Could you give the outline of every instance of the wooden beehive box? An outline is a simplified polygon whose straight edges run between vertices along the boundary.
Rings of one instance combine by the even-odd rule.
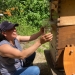
[[[70,44],[75,44],[75,0],[51,0],[50,4],[51,6],[51,23],[52,21],[51,25],[53,29],[52,31],[53,35],[53,39],[51,43],[50,53],[52,58],[53,62],[55,68],[63,68],[63,55],[64,49],[67,44],[72,45]]]

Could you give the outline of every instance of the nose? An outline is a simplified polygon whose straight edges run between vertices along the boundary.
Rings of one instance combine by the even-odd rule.
[[[16,31],[16,28],[14,26],[13,30]]]

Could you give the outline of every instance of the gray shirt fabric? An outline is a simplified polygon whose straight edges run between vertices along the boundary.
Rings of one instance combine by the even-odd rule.
[[[21,68],[22,64],[22,60],[16,59],[5,57],[0,56],[0,71],[2,74],[3,75],[13,75],[11,73],[15,71],[19,68]],[[16,39],[14,39],[15,45],[16,46],[12,46],[7,40],[3,40],[0,42],[0,46],[4,44],[8,44],[13,47],[19,49],[17,50],[22,50],[22,49],[18,40]]]

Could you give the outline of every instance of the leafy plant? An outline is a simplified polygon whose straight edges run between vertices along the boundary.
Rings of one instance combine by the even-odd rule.
[[[49,1],[47,0],[0,0],[0,8],[1,6],[0,10],[3,12],[0,12],[4,14],[4,17],[1,18],[0,21],[1,22],[5,20],[7,20],[15,23],[16,22],[20,24],[20,25],[17,29],[19,34],[24,34],[22,35],[27,34],[25,33],[29,34],[29,32],[27,33],[27,29],[29,26],[30,30],[31,28],[30,33],[33,33],[33,32],[38,30],[38,27],[39,29],[42,25],[42,20],[48,17],[50,17],[49,6]],[[26,29],[26,33],[24,32]]]

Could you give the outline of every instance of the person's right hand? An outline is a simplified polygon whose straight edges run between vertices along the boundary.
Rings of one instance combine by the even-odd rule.
[[[50,33],[46,33],[48,34],[45,34],[40,37],[40,43],[43,44],[52,40],[53,36],[54,35]]]

